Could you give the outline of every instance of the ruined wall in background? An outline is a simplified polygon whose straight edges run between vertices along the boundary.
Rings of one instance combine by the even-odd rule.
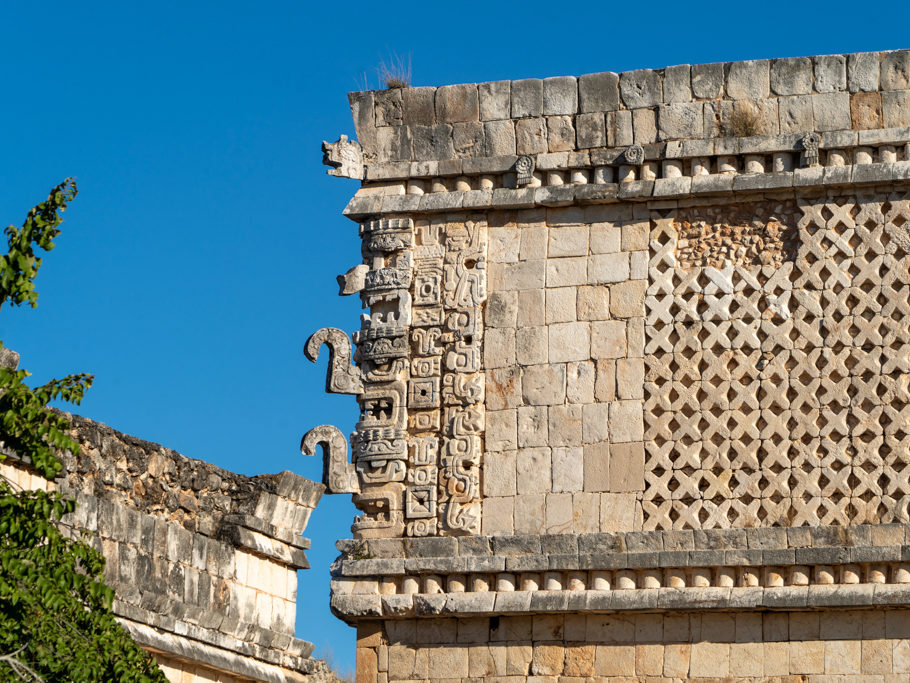
[[[114,612],[136,641],[157,657],[164,672],[173,681],[282,681],[336,681],[324,662],[312,658],[313,645],[294,636],[297,606],[297,570],[309,567],[304,551],[310,542],[300,536],[324,488],[291,472],[248,478],[181,455],[157,444],[134,438],[82,417],[72,415],[73,434],[83,450],[79,458],[63,454],[64,472],[49,486],[76,499],[76,511],[62,520],[71,533],[87,533],[87,540],[106,557],[105,581],[115,591]],[[48,482],[12,455],[0,465],[0,473],[16,485],[29,489],[47,488]]]

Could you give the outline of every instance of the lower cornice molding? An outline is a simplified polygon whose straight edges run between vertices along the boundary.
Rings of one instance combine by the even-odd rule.
[[[573,535],[398,539],[338,543],[344,554],[335,564],[332,585],[332,610],[345,620],[448,615],[470,616],[558,612],[684,609],[809,609],[910,604],[910,526],[902,524],[856,526],[638,532]]]
[[[910,584],[865,584],[856,584],[765,587],[656,588],[631,590],[552,590],[503,592],[390,595],[366,594],[332,594],[331,605],[333,613],[347,621],[445,616],[466,618],[488,616],[511,616],[554,613],[582,613],[679,610],[693,611],[708,610],[811,610],[849,608],[905,607],[910,605]]]

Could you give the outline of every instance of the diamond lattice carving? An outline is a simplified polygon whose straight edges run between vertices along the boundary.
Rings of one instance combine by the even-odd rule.
[[[910,521],[910,219],[910,194],[839,196],[686,209],[652,219],[646,329],[646,489],[643,496],[644,529],[719,528],[764,525],[823,525]]]

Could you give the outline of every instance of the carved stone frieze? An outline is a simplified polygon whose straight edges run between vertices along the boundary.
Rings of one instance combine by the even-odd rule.
[[[359,538],[368,538],[391,537],[403,535],[404,527],[402,504],[405,487],[402,483],[395,482],[376,486],[365,487],[359,494],[354,495],[353,500],[356,507],[361,510],[362,514],[356,517],[351,529]]]
[[[640,145],[636,144],[627,148],[624,154],[625,161],[629,164],[635,166],[639,166],[644,163],[644,148]]]
[[[355,479],[360,490],[353,503],[363,512],[352,528],[358,537],[414,536],[472,534],[480,532],[480,469],[482,454],[484,376],[482,372],[483,306],[486,296],[486,223],[473,220],[415,225],[410,218],[367,221],[361,225],[363,263],[339,278],[342,294],[360,293],[364,308],[360,329],[354,333],[356,372],[360,383],[357,394],[362,415],[351,438],[352,462],[344,472]],[[308,357],[314,358],[321,343],[328,343],[334,355],[330,391],[344,386],[343,361],[350,364],[350,346],[342,332],[335,330],[318,332],[308,343]]]

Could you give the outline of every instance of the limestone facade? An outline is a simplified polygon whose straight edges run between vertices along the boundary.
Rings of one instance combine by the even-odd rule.
[[[351,343],[339,330],[316,332],[312,344],[332,347],[328,389],[356,395],[361,411],[349,462],[345,437],[332,427],[317,427],[304,438],[304,453],[324,446],[329,492],[350,492],[362,511],[334,569],[332,609],[358,628],[358,679],[368,681],[494,678],[505,681],[688,679],[906,680],[904,621],[910,598],[910,183],[910,50],[690,66],[557,78],[355,93],[349,96],[358,139],[323,144],[332,173],[362,181],[344,214],[361,225],[364,261],[340,278],[343,294],[360,293],[367,312]]]

